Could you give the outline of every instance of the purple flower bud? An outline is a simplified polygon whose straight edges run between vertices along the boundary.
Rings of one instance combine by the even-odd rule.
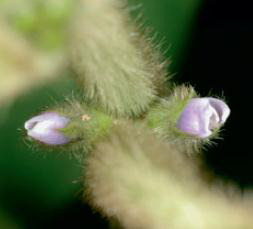
[[[213,129],[221,127],[224,124],[230,113],[230,110],[226,103],[221,100],[215,98],[208,97],[204,98],[197,98],[191,99],[184,109],[177,123],[177,127],[182,131],[189,134],[195,135],[201,138],[205,138],[211,135]]]
[[[45,112],[40,115],[36,116],[25,122],[25,128],[27,131],[28,136],[29,136],[39,141],[49,145],[60,145],[68,143],[70,140],[69,138],[65,137],[63,133],[62,133],[57,129],[64,128],[69,123],[69,119],[63,116],[62,116],[55,112]]]

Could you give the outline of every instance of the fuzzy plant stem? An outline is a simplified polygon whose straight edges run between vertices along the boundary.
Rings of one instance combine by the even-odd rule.
[[[76,73],[77,79],[84,90],[86,99],[95,103],[102,107],[108,112],[115,115],[127,117],[138,116],[145,112],[165,85],[166,77],[166,63],[161,62],[161,57],[160,53],[154,50],[149,40],[145,38],[144,32],[140,32],[134,24],[129,19],[127,10],[122,5],[122,1],[116,0],[81,0],[75,15],[71,29],[70,48],[70,55],[73,68]]]
[[[116,217],[125,228],[134,229],[180,229],[184,228],[193,229],[218,229],[241,228],[252,228],[253,224],[253,220],[251,216],[252,208],[247,202],[247,198],[244,201],[236,195],[226,196],[221,190],[209,189],[201,180],[194,162],[186,155],[180,153],[175,146],[161,141],[154,137],[147,129],[140,126],[132,126],[130,122],[123,125],[117,126],[106,141],[99,143],[96,149],[88,159],[85,182],[88,189],[85,194],[88,201],[96,208],[100,209],[102,213],[109,217]],[[252,196],[248,201],[252,204]]]

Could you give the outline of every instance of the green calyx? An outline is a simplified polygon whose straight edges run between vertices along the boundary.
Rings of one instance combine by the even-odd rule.
[[[186,134],[179,132],[181,131],[176,128],[177,119],[178,120],[184,108],[190,100],[194,97],[196,97],[196,93],[192,87],[183,86],[182,86],[175,88],[170,97],[165,99],[160,99],[159,103],[155,104],[150,110],[146,118],[147,124],[149,127],[159,132],[162,136],[166,137],[166,138],[172,134],[171,132],[175,132],[174,133],[173,135],[178,134]]]
[[[93,108],[88,108],[90,109],[84,108],[86,109],[81,109],[78,113],[74,113],[67,116],[70,118],[70,123],[64,128],[60,129],[61,132],[67,137],[73,140],[73,142],[80,142],[80,145],[85,146],[86,150],[90,150],[95,142],[100,138],[106,135],[108,132],[113,123],[113,119],[109,116],[102,112],[98,110]]]
[[[181,131],[181,130],[177,128],[177,122],[181,114],[185,107],[192,98],[197,97],[197,95],[193,88],[193,87],[184,85],[175,88],[172,92],[170,97],[164,99],[160,99],[160,101],[151,108],[145,119],[146,124],[149,128],[153,129],[154,133],[164,140],[172,142],[177,148],[189,154],[200,150],[204,143],[210,143],[210,139],[201,139],[193,135],[190,135]]]

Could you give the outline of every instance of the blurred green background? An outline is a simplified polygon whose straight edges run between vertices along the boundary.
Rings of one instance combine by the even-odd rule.
[[[44,150],[34,151],[25,140],[23,126],[25,121],[44,108],[61,102],[77,88],[75,82],[70,78],[69,73],[60,73],[52,80],[39,86],[35,86],[28,89],[9,101],[0,104],[0,229],[31,228],[108,228],[107,221],[91,210],[82,200],[81,188],[82,168],[74,159],[70,159],[68,155],[49,153]],[[224,46],[238,28],[234,26],[240,22],[247,26],[252,20],[248,18],[244,20],[236,18],[233,24],[233,15],[228,14],[227,1],[173,0],[130,0],[134,16],[143,11],[143,18],[146,26],[150,26],[158,33],[157,40],[164,40],[162,51],[168,49],[166,56],[172,60],[170,72],[178,74],[174,77],[176,82],[191,82],[202,94],[207,94],[212,87],[217,94],[224,90],[230,100],[230,104],[234,110],[234,121],[240,119],[240,113],[235,110],[241,104],[237,104],[233,85],[227,86],[228,78],[226,74],[233,76],[233,71],[222,70],[223,64],[227,69],[230,59],[225,55],[229,47],[223,50],[220,43],[221,35],[227,34],[227,38],[222,40]],[[10,27],[23,37],[37,50],[47,56],[58,53],[64,48],[66,28],[76,1],[66,0],[57,0],[53,1],[45,0],[0,0],[0,20],[4,19]],[[248,153],[241,160],[241,167],[236,164],[238,160],[238,154],[232,154],[232,159],[223,155],[223,162],[217,163],[220,151],[224,152],[230,148],[224,144],[207,155],[206,159],[216,172],[222,176],[237,180],[242,186],[252,184],[252,170],[244,163],[252,159]],[[0,54],[0,91],[1,89],[1,81],[8,76],[1,69],[1,60],[4,64],[5,56]],[[231,146],[234,140],[232,135],[229,131],[228,140],[230,146],[239,150],[239,146]],[[226,26],[230,26],[236,30],[222,32]],[[242,43],[247,34],[243,30],[240,37]],[[206,47],[213,54],[209,57],[205,53]],[[220,8],[220,22],[215,15]],[[228,123],[228,129],[232,131],[232,126]],[[215,67],[216,62],[220,63],[219,68]],[[223,58],[228,58],[227,62],[222,62]],[[225,53],[222,57],[218,59],[221,53]],[[244,144],[245,152],[248,146]],[[234,70],[239,73],[240,68]],[[238,85],[239,90],[244,89]],[[206,36],[201,36],[203,31]],[[215,73],[217,78],[212,78]],[[213,41],[217,42],[210,46]],[[237,10],[235,5],[233,11]],[[252,27],[250,32],[252,36]],[[240,54],[239,50],[236,54]],[[237,82],[233,82],[235,86]]]

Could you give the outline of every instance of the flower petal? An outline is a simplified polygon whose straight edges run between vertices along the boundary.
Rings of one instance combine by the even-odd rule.
[[[225,123],[225,122],[230,114],[230,110],[227,104],[221,100],[215,98],[210,97],[208,98],[210,105],[211,103],[211,106],[215,108],[218,113],[220,118],[220,122],[221,124]]]
[[[177,123],[177,127],[182,131],[189,134],[195,135],[201,138],[205,138],[211,135],[213,129],[218,128],[224,123],[229,115],[230,111],[228,107],[223,101],[213,98],[197,98],[191,99],[184,109]]]
[[[27,130],[27,134],[31,137],[41,142],[51,145],[59,145],[68,143],[70,140],[60,132],[59,131],[58,129],[63,128],[67,125],[69,121],[70,120],[63,116],[61,116],[57,113],[53,112],[49,112],[36,116],[29,120],[25,123],[25,129]]]

